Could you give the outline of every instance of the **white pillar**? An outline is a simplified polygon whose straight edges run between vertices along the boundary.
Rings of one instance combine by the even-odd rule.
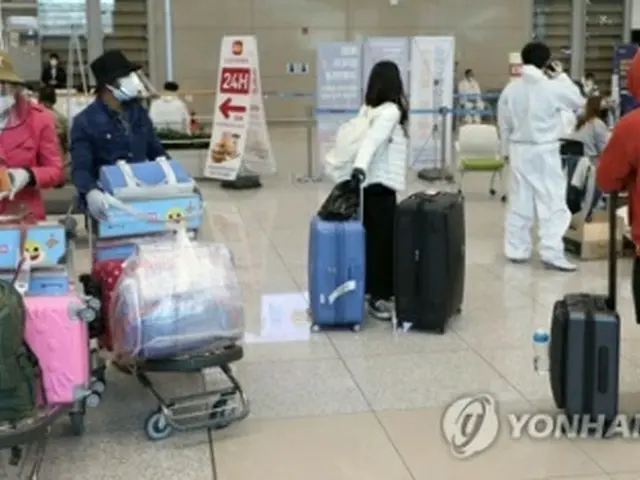
[[[173,53],[173,34],[172,0],[164,0],[164,13],[165,47],[165,71],[166,81],[174,81],[174,69],[173,62],[174,58]]]
[[[623,43],[631,43],[631,34],[633,27],[633,20],[634,0],[624,0],[623,21],[623,32],[622,39]]]
[[[86,0],[86,20],[87,30],[86,34],[87,44],[87,64],[90,64],[93,60],[101,55],[104,51],[104,34],[102,26],[101,11],[101,0]],[[91,74],[91,84],[94,84],[94,80]]]
[[[571,53],[570,74],[572,78],[577,79],[581,78],[584,73],[585,57],[586,30],[587,6],[587,0],[571,0],[572,10],[571,34],[570,45]]]

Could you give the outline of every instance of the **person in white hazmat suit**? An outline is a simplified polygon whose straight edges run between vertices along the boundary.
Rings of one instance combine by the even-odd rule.
[[[498,104],[498,121],[503,154],[510,164],[509,207],[506,217],[504,247],[505,255],[510,261],[519,263],[528,261],[532,253],[531,229],[537,214],[540,241],[539,250],[541,260],[546,267],[563,271],[574,271],[577,267],[566,259],[563,246],[563,237],[570,221],[570,213],[566,204],[566,180],[561,163],[559,137],[562,110],[576,111],[583,107],[584,99],[574,82],[564,73],[560,62],[552,61],[549,48],[542,42],[531,42],[524,47],[521,53],[523,64],[522,77],[509,83],[502,92]]]

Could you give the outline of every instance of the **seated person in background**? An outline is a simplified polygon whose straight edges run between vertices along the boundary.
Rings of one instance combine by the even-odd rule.
[[[603,150],[609,138],[610,133],[608,127],[599,115],[602,108],[602,98],[598,96],[587,98],[584,113],[578,117],[576,128],[571,138],[581,142],[584,146],[584,155],[591,158],[598,157]]]
[[[70,150],[72,166],[72,181],[80,196],[80,204],[87,209],[94,218],[105,218],[108,207],[107,197],[97,186],[101,166],[114,164],[119,160],[125,160],[129,162],[139,162],[164,156],[165,152],[156,134],[147,110],[140,104],[140,99],[146,89],[136,73],[140,67],[130,62],[120,50],[110,50],[94,60],[90,66],[96,81],[96,98],[74,118],[72,125]]]
[[[466,110],[483,110],[485,107],[484,103],[481,98],[482,92],[478,82],[475,78],[474,73],[472,69],[467,69],[464,73],[464,78],[459,83],[458,88],[458,92],[462,108]],[[464,115],[465,123],[481,123],[482,117],[480,113],[468,113]]]
[[[0,193],[0,214],[23,214],[30,213],[34,220],[44,220],[46,216],[44,205],[39,189],[51,188],[64,181],[63,166],[61,151],[52,116],[43,106],[29,101],[24,92],[24,83],[14,70],[11,59],[6,52],[0,51],[0,157],[2,164],[7,170],[10,187]]]
[[[44,86],[39,90],[38,99],[39,103],[48,109],[54,116],[57,134],[64,154],[68,153],[68,123],[66,117],[60,113],[54,108],[57,101],[57,95],[55,89],[49,86]]]
[[[589,213],[601,199],[601,192],[593,187],[593,168],[600,154],[606,146],[610,133],[608,127],[598,115],[601,108],[601,97],[591,97],[587,99],[584,113],[578,117],[575,131],[571,138],[580,143],[583,151],[582,155],[565,157],[568,177],[567,200],[568,206],[572,213],[577,213],[587,205]],[[590,217],[590,212],[586,217]]]
[[[175,82],[170,81],[165,83],[163,87],[164,91],[160,97],[152,101],[149,112],[150,117],[156,129],[161,130],[170,130],[186,134],[190,134],[190,116],[189,111],[185,103],[177,94],[179,90],[179,85]]]
[[[617,191],[627,191],[629,198],[628,218],[631,229],[631,236],[638,249],[640,245],[640,114],[640,109],[635,109],[620,118],[612,130],[610,138],[600,156],[596,174],[597,185],[606,193]],[[640,51],[634,57],[628,70],[627,79],[627,88],[636,101],[640,101]],[[636,321],[640,324],[640,258],[637,254],[634,262],[632,277],[632,291],[636,314]]]

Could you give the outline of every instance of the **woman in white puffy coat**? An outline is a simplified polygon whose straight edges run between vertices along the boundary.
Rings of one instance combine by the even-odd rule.
[[[366,287],[369,297],[368,310],[372,316],[381,320],[388,320],[392,318],[393,276],[394,224],[396,204],[396,194],[406,188],[406,179],[408,144],[408,106],[399,69],[393,61],[381,61],[374,66],[369,76],[365,98],[365,103],[360,114],[366,113],[372,120],[355,159],[352,177],[353,181],[364,187],[363,221],[366,232]]]

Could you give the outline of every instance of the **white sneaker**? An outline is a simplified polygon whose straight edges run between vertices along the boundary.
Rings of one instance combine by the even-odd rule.
[[[368,303],[368,310],[370,315],[375,318],[382,321],[388,321],[392,319],[393,315],[393,306],[389,302],[381,300],[370,300]]]
[[[559,258],[561,259],[547,260],[542,260],[542,264],[543,264],[545,268],[564,272],[573,272],[577,270],[577,266],[569,261],[565,258]]]

